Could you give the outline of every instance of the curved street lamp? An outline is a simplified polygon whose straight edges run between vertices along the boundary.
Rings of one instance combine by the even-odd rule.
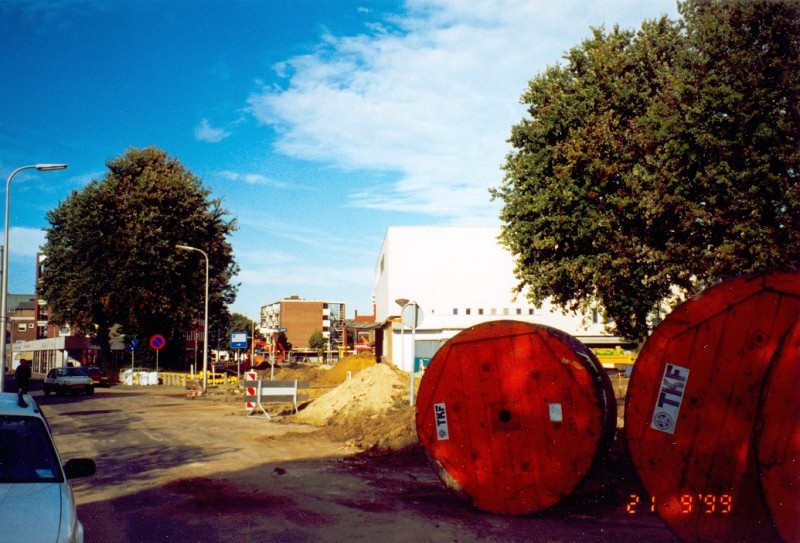
[[[8,315],[7,306],[9,259],[9,230],[10,198],[10,189],[11,183],[16,174],[24,170],[33,169],[44,171],[62,170],[67,168],[68,164],[37,164],[33,165],[29,165],[18,168],[11,173],[7,180],[6,187],[5,208],[4,235],[1,290],[0,299],[0,362],[3,368],[3,374],[0,380],[0,384],[4,385],[4,380],[6,364],[6,353],[7,327]],[[4,388],[0,385],[0,389]]]
[[[205,259],[205,294],[204,317],[204,335],[203,358],[203,384],[202,388],[204,395],[207,391],[208,352],[208,311],[209,289],[209,261],[207,253],[200,249],[185,245],[178,244],[174,247],[181,250],[194,251],[201,253]]]

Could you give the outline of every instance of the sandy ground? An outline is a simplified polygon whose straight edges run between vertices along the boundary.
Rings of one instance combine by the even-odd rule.
[[[572,495],[546,512],[522,516],[493,515],[476,509],[449,491],[434,474],[416,440],[413,409],[408,406],[408,379],[401,372],[365,359],[349,359],[331,368],[283,368],[275,378],[310,380],[309,399],[294,416],[287,404],[267,404],[274,420],[261,416],[246,417],[240,393],[233,387],[212,389],[206,398],[188,399],[184,390],[172,387],[115,387],[100,390],[92,397],[39,397],[65,459],[81,456],[96,457],[99,472],[93,477],[74,481],[79,516],[86,528],[86,542],[159,542],[163,541],[307,543],[357,541],[372,542],[634,542],[672,542],[676,540],[656,516],[640,510],[633,516],[625,511],[631,495],[642,492],[619,437],[609,458]]]

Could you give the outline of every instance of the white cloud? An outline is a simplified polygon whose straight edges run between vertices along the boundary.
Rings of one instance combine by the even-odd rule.
[[[232,134],[230,132],[220,128],[216,128],[211,126],[207,119],[203,119],[199,125],[195,129],[195,137],[197,140],[215,143],[223,140]]]
[[[270,178],[262,174],[256,173],[241,173],[228,170],[219,172],[220,176],[229,181],[242,182],[249,185],[260,185],[269,186],[277,188],[287,188],[288,184],[284,182]]]
[[[34,257],[40,251],[40,247],[45,243],[45,231],[40,228],[12,227],[9,234],[9,245],[11,250],[9,257],[15,258],[20,257]]]
[[[81,189],[85,188],[88,184],[95,180],[99,180],[103,179],[108,172],[100,170],[100,171],[90,172],[76,176],[71,178],[71,183],[75,186]]]
[[[644,19],[657,17],[664,11],[675,17],[675,0],[488,0],[482,3],[459,0],[406,0],[401,12],[377,21],[378,11],[358,10],[353,16],[364,16],[363,32],[352,35],[323,34],[313,51],[283,60],[248,99],[248,114],[274,131],[274,150],[294,158],[315,162],[364,175],[362,184],[351,180],[347,190],[351,207],[407,212],[427,217],[430,223],[496,224],[501,203],[491,201],[487,189],[501,184],[511,127],[527,114],[518,101],[531,79],[561,61],[564,54],[591,34],[590,26],[638,28]],[[307,298],[365,300],[364,287],[373,284],[375,251],[381,239],[352,243],[357,236],[339,240],[339,234],[272,213],[249,218],[239,215],[240,228],[257,233],[258,239],[275,253],[249,258],[235,234],[236,256],[241,266],[239,302],[255,300],[265,303],[295,293]],[[341,255],[331,249],[347,247],[347,255]],[[252,182],[265,182],[256,174]]]
[[[282,86],[266,86],[248,99],[251,112],[258,121],[276,127],[278,150],[292,157],[335,164],[340,168],[398,172],[401,178],[391,187],[358,189],[353,195],[353,204],[372,208],[414,211],[460,221],[496,219],[499,206],[490,202],[487,188],[500,185],[511,126],[525,115],[518,101],[529,80],[546,67],[558,63],[565,52],[589,34],[589,27],[619,23],[624,27],[638,27],[645,17],[654,18],[671,8],[665,1],[652,5],[631,0],[587,2],[552,2],[521,0],[500,0],[492,2],[464,2],[460,0],[407,0],[405,15],[386,19],[384,24],[365,26],[365,33],[352,36],[325,35],[316,52],[291,58],[275,67],[277,76],[285,78]]]

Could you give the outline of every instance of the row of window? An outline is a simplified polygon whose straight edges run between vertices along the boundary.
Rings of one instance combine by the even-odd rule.
[[[512,309],[506,308],[499,309],[493,308],[486,310],[482,308],[477,308],[473,314],[473,308],[464,308],[464,315],[470,315],[474,314],[479,315],[498,315],[509,316],[513,314],[519,316],[525,314],[530,315],[534,315],[534,308],[527,308],[523,310],[523,308],[516,308]],[[454,315],[460,315],[460,308],[453,308],[452,313]]]

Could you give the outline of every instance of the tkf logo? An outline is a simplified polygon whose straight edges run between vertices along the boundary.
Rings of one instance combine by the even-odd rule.
[[[445,403],[438,403],[434,405],[434,415],[438,441],[439,440],[449,440],[449,432],[447,422]]]
[[[667,364],[665,368],[651,423],[651,428],[670,434],[674,433],[674,431],[688,379],[689,369],[671,364]]]

